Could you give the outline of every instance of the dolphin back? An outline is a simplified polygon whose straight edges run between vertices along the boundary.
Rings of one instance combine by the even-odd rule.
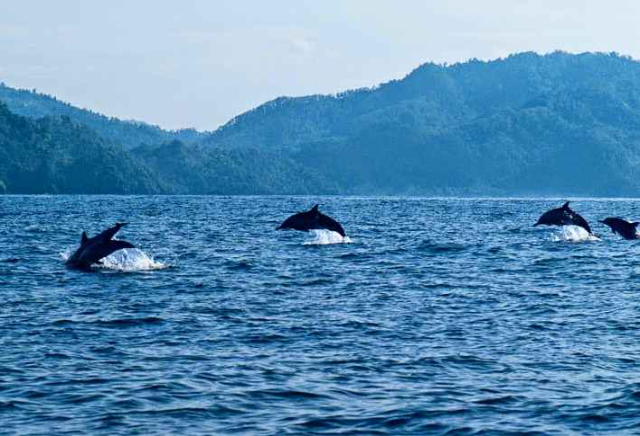
[[[306,218],[307,212],[302,212],[293,215],[289,217],[278,226],[275,230],[291,229],[303,231],[307,231],[309,229],[307,225],[309,220]]]
[[[590,234],[593,234],[592,230],[591,230],[589,225],[585,219],[580,215],[572,211],[572,224],[583,228]]]
[[[638,239],[637,231],[637,227],[640,222],[629,222],[623,219],[615,217],[610,217],[600,221],[600,222],[610,227],[613,233],[617,233],[625,239],[630,240]]]
[[[574,225],[584,228],[589,234],[593,234],[587,221],[569,207],[569,201],[566,201],[561,207],[550,210],[542,214],[534,226],[541,225],[557,225],[555,226]]]
[[[347,236],[341,224],[332,218],[321,213],[320,212],[318,220],[318,227],[324,229],[325,229],[339,233],[343,237]]]

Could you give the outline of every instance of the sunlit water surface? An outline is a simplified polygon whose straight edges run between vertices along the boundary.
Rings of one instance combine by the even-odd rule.
[[[613,235],[596,221],[610,215],[640,219],[640,200],[577,200],[571,205],[590,221],[598,238],[591,238],[579,229],[532,228],[540,212],[561,205],[562,200],[522,200],[385,198],[223,197],[6,197],[0,197],[0,421],[3,432],[25,434],[85,433],[96,434],[417,434],[539,433],[543,434],[630,433],[640,431],[640,245]],[[66,269],[63,259],[77,246],[83,229],[92,235],[120,220],[132,223],[117,235],[139,247],[116,254],[90,273]],[[349,240],[330,233],[276,232],[275,227],[290,214],[316,204],[344,224]]]

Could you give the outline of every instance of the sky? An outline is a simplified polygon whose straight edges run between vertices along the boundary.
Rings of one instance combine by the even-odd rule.
[[[0,81],[9,86],[37,90],[73,104],[119,118],[139,120],[172,129],[191,127],[211,131],[235,116],[276,97],[334,93],[354,88],[367,87],[402,77],[424,62],[453,63],[475,58],[489,60],[524,51],[551,52],[615,51],[640,60],[640,3],[636,0],[540,0],[536,1],[516,0],[387,0],[230,0],[111,0],[98,2],[81,0],[0,0]]]

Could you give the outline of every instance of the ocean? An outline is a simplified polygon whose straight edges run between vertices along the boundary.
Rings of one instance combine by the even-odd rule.
[[[640,432],[640,244],[615,235],[596,221],[612,215],[640,220],[640,199],[573,199],[572,207],[589,221],[597,238],[577,228],[532,228],[541,212],[561,205],[564,199],[491,199],[382,197],[55,196],[0,196],[0,434],[181,434],[316,435],[493,434],[627,434]],[[92,236],[119,221],[130,222],[117,236],[139,247],[117,253],[90,273],[67,269],[63,260],[78,246],[83,229]],[[315,205],[344,225],[348,239],[323,230],[309,233],[273,230],[289,215]]]

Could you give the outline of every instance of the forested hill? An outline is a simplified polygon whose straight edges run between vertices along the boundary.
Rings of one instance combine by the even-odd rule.
[[[454,65],[424,64],[400,80],[388,82],[375,88],[350,91],[336,95],[277,99],[239,116],[206,138],[205,143],[215,147],[241,148],[250,146],[273,150],[288,150],[299,161],[337,182],[344,192],[371,193],[472,194],[640,195],[640,62],[614,54],[571,54],[557,52],[547,55],[523,53],[488,62],[474,60]]]
[[[204,138],[204,134],[192,129],[185,129],[174,131],[164,130],[157,126],[135,121],[127,121],[112,117],[108,117],[92,111],[79,108],[59,100],[55,97],[44,94],[32,90],[14,89],[0,82],[0,101],[6,104],[11,112],[33,119],[45,117],[55,117],[66,116],[75,122],[85,125],[104,137],[120,144],[127,150],[145,144],[153,144],[165,141],[178,140],[188,143]]]
[[[129,151],[114,142],[100,136],[91,129],[74,121],[69,116],[46,117],[35,120],[11,113],[0,101],[0,193],[25,194],[260,194],[287,194],[338,193],[337,185],[284,153],[250,149],[236,150],[215,149],[190,146],[176,140],[156,145],[145,145]]]
[[[68,193],[75,194],[113,194],[158,193],[163,192],[164,188],[152,171],[120,147],[100,137],[86,127],[73,123],[68,117],[33,120],[11,113],[6,106],[0,102],[0,193],[44,194]]]
[[[0,87],[0,127],[0,191],[20,193],[67,192],[240,194],[343,194],[640,196],[640,62],[614,54],[570,54],[558,52],[547,55],[523,53],[492,61],[472,61],[451,65],[424,64],[403,78],[373,88],[350,91],[335,95],[277,99],[233,119],[215,132],[205,135],[190,131],[166,132],[156,127],[120,121],[72,107],[44,95]]]
[[[282,97],[266,103],[233,119],[206,138],[206,143],[233,146],[293,147],[318,140],[339,139],[363,132],[373,126],[405,127],[429,133],[445,130],[506,110],[519,110],[541,105],[557,98],[574,99],[596,94],[616,100],[620,109],[637,95],[640,89],[640,62],[614,54],[587,53],[576,55],[560,52],[544,55],[527,52],[488,62],[475,60],[448,66],[429,63],[422,65],[400,80],[394,80],[375,87],[344,92],[336,95],[319,95],[292,98]],[[598,112],[597,101],[585,102]]]

